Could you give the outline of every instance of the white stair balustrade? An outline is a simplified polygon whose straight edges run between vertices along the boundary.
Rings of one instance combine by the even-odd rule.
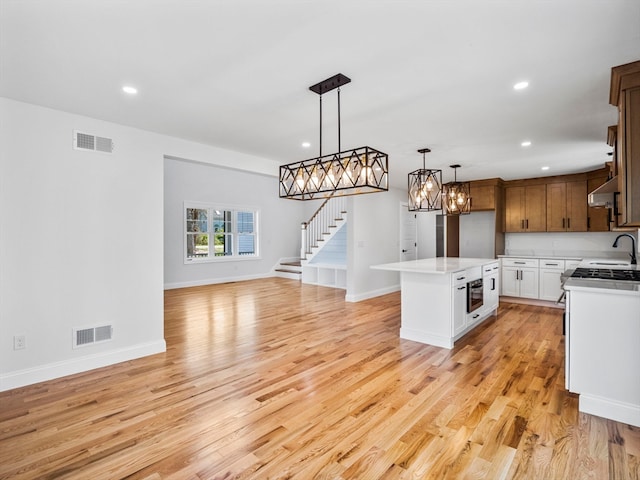
[[[301,254],[302,274],[302,282],[339,288],[346,289],[346,228],[346,199],[342,197],[331,197],[325,201],[308,222],[302,224]],[[328,251],[326,255],[319,254],[326,247]]]

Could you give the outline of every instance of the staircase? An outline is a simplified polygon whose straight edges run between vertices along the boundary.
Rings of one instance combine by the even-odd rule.
[[[296,280],[300,280],[302,276],[302,267],[300,259],[293,259],[289,260],[282,260],[274,270],[276,276],[283,278],[287,278]]]
[[[302,265],[311,261],[335,234],[346,222],[346,197],[328,197],[313,215],[308,222],[302,223],[301,251]]]
[[[323,203],[307,222],[302,223],[300,258],[294,258],[282,259],[274,269],[274,275],[278,277],[301,280],[306,283],[334,286],[341,288],[346,288],[346,245],[342,237],[346,238],[346,230],[337,235],[346,224],[347,213],[345,197],[329,197]],[[319,253],[328,246],[327,250],[323,254]]]

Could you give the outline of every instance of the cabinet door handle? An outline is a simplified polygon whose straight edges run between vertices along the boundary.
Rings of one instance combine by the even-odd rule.
[[[528,219],[526,219],[525,222],[525,228],[528,229]]]
[[[494,268],[493,266],[493,270],[495,270],[499,269],[499,266],[495,266]]]
[[[557,263],[546,263],[545,266],[559,266],[559,264]]]
[[[516,280],[519,280],[519,270],[516,270]]]
[[[471,318],[475,319],[479,317],[481,315],[477,314],[476,314]]]
[[[455,280],[462,280],[466,278],[465,276],[461,276],[463,277],[459,277]]]
[[[565,226],[565,218],[563,218],[562,221],[562,227],[564,230]]]
[[[492,291],[496,289],[496,279],[494,278],[490,279],[492,280],[492,285],[491,289]]]
[[[568,218],[567,221],[567,229],[568,229],[572,228],[570,226],[570,218]]]
[[[521,220],[521,229],[524,229],[525,227],[524,220]]]
[[[523,265],[524,265],[527,263],[523,261],[514,261],[514,264]]]
[[[461,286],[463,287],[458,287],[458,290],[463,290],[467,287],[465,286]]]
[[[590,217],[587,217],[587,229],[590,230],[591,228],[590,221]]]

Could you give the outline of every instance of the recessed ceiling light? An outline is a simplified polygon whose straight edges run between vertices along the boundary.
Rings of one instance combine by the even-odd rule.
[[[128,93],[126,94],[134,95],[138,92],[136,88],[131,86],[123,86],[122,88],[123,92]]]
[[[528,140],[524,140],[526,141],[521,142],[521,146],[523,147],[527,147],[531,146],[532,142]]]
[[[311,146],[310,142],[302,142],[301,146],[304,148],[309,148]]]
[[[513,88],[516,90],[522,90],[527,88],[529,84],[527,81],[522,81],[515,84],[514,84]]]
[[[540,168],[542,169],[540,170],[546,171],[550,169],[550,167],[548,166],[544,166]]]

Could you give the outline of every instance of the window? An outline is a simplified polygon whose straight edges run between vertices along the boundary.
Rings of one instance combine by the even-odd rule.
[[[185,204],[185,263],[191,263],[217,261],[225,259],[245,259],[258,257],[258,211],[252,208],[215,206],[203,204]]]

